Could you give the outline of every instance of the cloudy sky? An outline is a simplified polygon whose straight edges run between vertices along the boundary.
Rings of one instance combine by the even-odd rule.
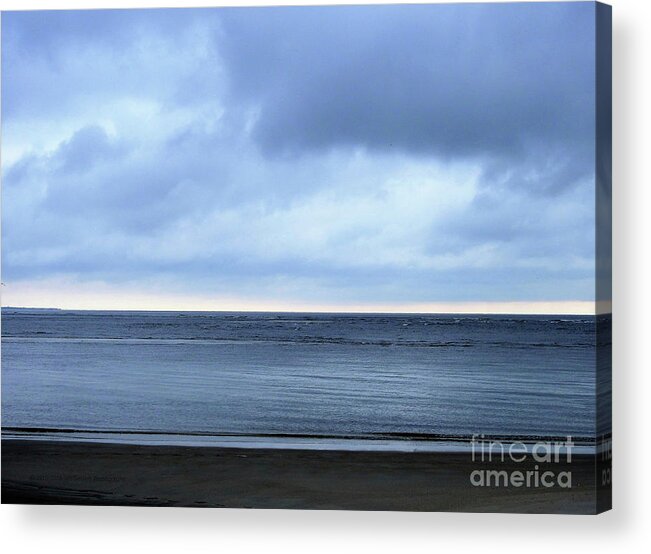
[[[2,272],[4,305],[123,308],[445,311],[591,311],[594,297],[594,5],[590,3],[47,12],[15,12],[2,14]]]

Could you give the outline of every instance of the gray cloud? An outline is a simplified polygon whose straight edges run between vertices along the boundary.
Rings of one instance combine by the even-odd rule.
[[[518,4],[255,9],[11,13],[3,16],[3,151],[10,159],[3,166],[3,279],[10,282],[70,274],[76,279],[138,284],[162,279],[170,288],[245,296],[252,291],[272,297],[325,301],[559,300],[592,298],[594,262],[594,6],[589,3]]]
[[[590,147],[594,121],[594,82],[592,5],[564,3],[541,5],[523,3],[496,5],[383,6],[370,9],[363,7],[245,11],[225,11],[221,41],[235,98],[246,98],[261,110],[255,134],[266,149],[296,151],[342,144],[359,144],[378,149],[403,149],[426,155],[469,156],[501,155],[511,159],[534,149],[553,155],[564,147]]]

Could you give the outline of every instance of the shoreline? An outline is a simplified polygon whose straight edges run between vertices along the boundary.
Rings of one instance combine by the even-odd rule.
[[[472,486],[470,478],[473,471],[492,469],[508,472],[537,471],[538,465],[528,456],[524,463],[505,462],[489,464],[473,462],[469,453],[430,452],[276,449],[206,446],[171,446],[9,439],[2,437],[2,503],[264,508],[387,510],[394,511],[457,511],[592,514],[596,512],[595,455],[574,455],[571,465],[564,462],[549,467],[555,471],[572,471],[572,488],[552,487]]]
[[[29,440],[136,445],[273,449],[364,451],[469,453],[493,445],[493,449],[517,445],[518,449],[530,453],[534,445],[543,444],[559,445],[559,452],[566,452],[565,442],[570,438],[572,451],[576,454],[594,455],[599,452],[605,437],[598,438],[525,435],[457,435],[402,433],[381,433],[338,435],[330,434],[288,433],[179,432],[144,430],[111,430],[60,428],[2,427],[2,440]]]

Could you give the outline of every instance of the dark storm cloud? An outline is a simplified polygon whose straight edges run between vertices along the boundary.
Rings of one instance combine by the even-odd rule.
[[[260,111],[254,134],[268,152],[299,152],[342,145],[360,145],[375,149],[399,149],[423,155],[485,157],[506,163],[527,156],[529,165],[538,168],[555,160],[560,167],[552,167],[552,189],[560,182],[573,183],[578,173],[589,170],[594,122],[593,4],[589,3],[523,4],[515,4],[358,7],[245,11],[231,10],[224,13],[221,39],[234,97],[245,98]]]

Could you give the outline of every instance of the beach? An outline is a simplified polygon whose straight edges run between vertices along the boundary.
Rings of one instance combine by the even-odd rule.
[[[469,478],[474,470],[490,468],[508,472],[532,470],[535,464],[530,458],[519,464],[509,460],[488,464],[473,462],[469,453],[431,452],[387,452],[169,446],[2,439],[2,502],[29,504],[125,505],[289,509],[311,509],[557,513],[591,514],[596,512],[594,455],[575,455],[570,465],[562,461],[553,468],[557,472],[571,470],[572,488],[472,486]]]

